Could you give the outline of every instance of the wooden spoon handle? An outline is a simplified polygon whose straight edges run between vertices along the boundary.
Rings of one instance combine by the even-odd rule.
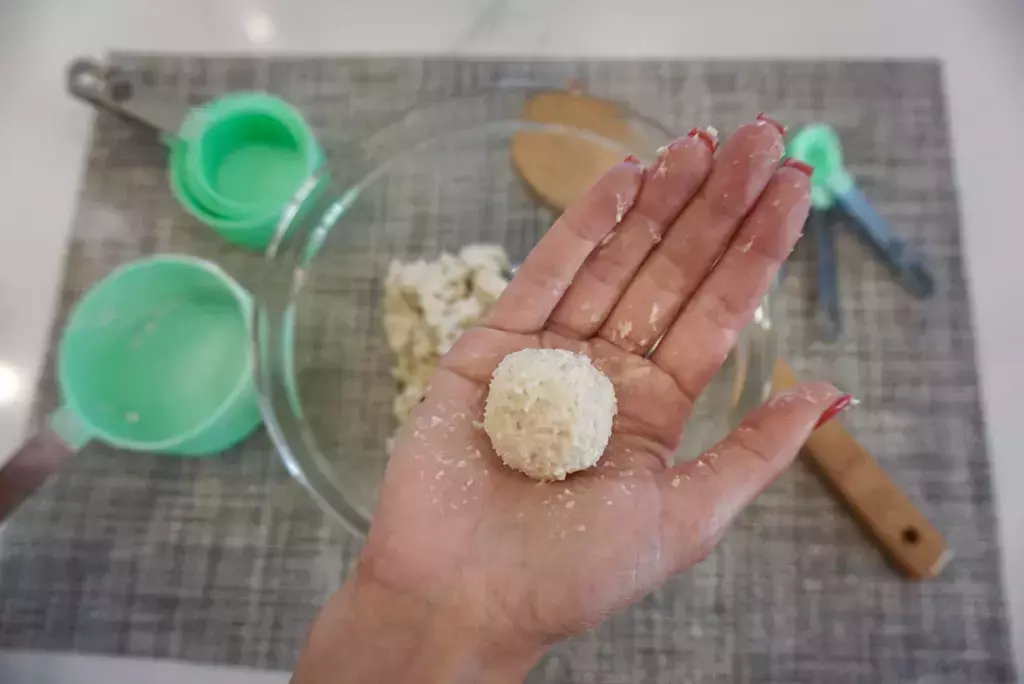
[[[845,501],[856,516],[900,569],[912,579],[926,579],[936,577],[953,556],[943,536],[903,492],[871,455],[838,420],[832,420],[816,430],[805,444],[803,454],[813,462],[824,479]],[[799,384],[798,378],[786,361],[778,359],[773,374],[774,391],[786,390]]]

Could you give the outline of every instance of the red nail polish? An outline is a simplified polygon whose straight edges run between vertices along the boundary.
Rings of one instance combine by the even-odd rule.
[[[813,176],[814,168],[815,167],[805,162],[790,157],[785,159],[782,165],[784,167],[792,167],[804,173],[809,177]]]
[[[688,137],[696,137],[706,144],[713,154],[716,150],[718,145],[718,141],[707,130],[703,129],[694,128],[688,133]]]
[[[780,134],[785,135],[787,128],[782,123],[762,112],[757,115],[756,119],[772,125],[778,130]]]
[[[625,162],[634,164],[638,166],[642,165],[640,159],[631,153],[625,158]]]
[[[854,397],[850,394],[844,394],[825,410],[816,424],[815,429],[825,424],[850,406],[853,402]]]

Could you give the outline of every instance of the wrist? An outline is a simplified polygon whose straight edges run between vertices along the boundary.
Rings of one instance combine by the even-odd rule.
[[[381,585],[358,571],[329,601],[314,624],[295,672],[294,684],[339,684],[345,682],[415,682],[434,683],[479,682],[485,684],[521,682],[546,649],[542,645],[524,643],[492,634],[485,625],[477,624],[452,608],[438,606]]]

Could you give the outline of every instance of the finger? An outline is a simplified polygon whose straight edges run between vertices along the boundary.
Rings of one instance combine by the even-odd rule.
[[[657,248],[651,253],[601,329],[600,336],[631,352],[645,353],[667,329],[681,308],[700,284],[725,248],[743,217],[748,213],[774,173],[784,150],[781,132],[775,126],[761,121],[741,127],[725,144],[717,156],[709,178],[696,198],[688,204]]]
[[[638,161],[631,157],[607,172],[582,198],[567,209],[529,254],[511,282],[493,306],[486,320],[486,325],[505,331],[527,333],[540,330],[566,291],[581,266],[600,241],[614,229],[635,202],[641,183],[643,170]]]
[[[726,252],[663,338],[652,356],[653,361],[675,379],[682,392],[694,401],[721,366],[732,349],[741,330],[747,325],[775,278],[782,263],[792,250],[802,231],[809,207],[810,179],[807,172],[787,162],[776,174]]]
[[[776,396],[747,416],[736,430],[696,460],[685,462],[657,475],[662,496],[662,538],[672,571],[678,571],[700,560],[708,554],[736,515],[760,494],[793,460],[823,414],[843,397],[843,393],[828,383],[814,383],[801,386]]]
[[[667,146],[653,166],[645,170],[643,182],[635,204],[618,227],[604,238],[596,250],[591,253],[547,323],[549,328],[567,337],[587,340],[596,333],[651,250],[662,238],[665,231],[704,182],[711,168],[715,141],[710,136],[695,129],[689,136],[677,140]]]

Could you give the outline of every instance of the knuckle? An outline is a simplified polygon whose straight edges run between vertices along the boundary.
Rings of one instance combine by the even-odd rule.
[[[741,186],[737,188],[732,186],[739,184],[731,183],[729,177],[720,182],[710,184],[703,194],[708,210],[712,215],[725,218],[732,222],[738,221],[746,214],[756,197],[752,191]]]
[[[745,298],[735,297],[731,293],[717,292],[709,289],[702,297],[699,305],[702,315],[716,328],[735,337],[740,329],[744,326],[747,313],[748,306]],[[727,347],[731,349],[731,343]]]
[[[585,205],[567,209],[559,219],[568,231],[585,240],[595,242],[601,239],[608,231],[604,226],[605,222],[596,220],[589,208]]]

